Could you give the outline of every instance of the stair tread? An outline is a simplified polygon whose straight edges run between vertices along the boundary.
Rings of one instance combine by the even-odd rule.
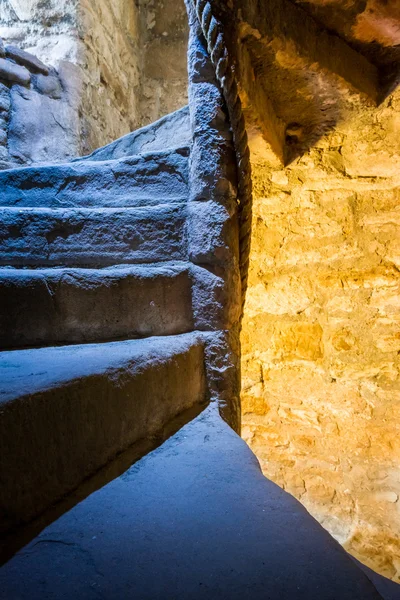
[[[24,167],[10,170],[0,171],[0,206],[12,206],[55,207],[108,205],[137,206],[168,199],[177,200],[186,198],[188,193],[188,161],[189,147],[178,148],[178,149],[146,153],[139,155],[117,159],[110,159],[103,161],[85,161],[70,163]]]
[[[146,456],[118,477],[80,502],[41,532],[3,567],[0,582],[7,597],[28,600],[62,597],[84,600],[95,595],[102,598],[138,598],[145,600],[164,598],[204,600],[222,598],[233,600],[270,598],[274,600],[333,600],[378,600],[382,598],[372,583],[333,538],[317,522],[298,501],[263,476],[256,458],[247,446],[213,410],[209,408],[154,451]]]
[[[164,149],[169,148],[173,149],[181,146],[185,143],[189,145],[191,140],[190,116],[189,105],[178,110],[163,117],[155,122],[143,127],[124,136],[99,149],[95,150],[92,154],[76,160],[103,160],[109,158],[117,158],[134,154],[138,152],[153,151],[162,148]]]
[[[157,367],[157,362],[178,353],[188,350],[193,344],[199,343],[205,336],[197,331],[174,336],[154,336],[149,338],[92,344],[82,344],[32,349],[5,351],[0,352],[0,405],[24,396],[63,386],[66,383],[117,369],[125,369],[132,375],[146,363],[153,361]]]
[[[0,268],[0,282],[2,309],[0,313],[1,348],[6,349],[34,346],[114,340],[156,335],[172,335],[193,330],[192,285],[191,268],[188,262],[167,263],[146,265],[122,265],[102,269],[58,268],[32,269]]]
[[[23,208],[8,207],[1,210],[0,229],[0,265],[44,266],[49,265],[82,266],[107,266],[118,263],[141,263],[184,259],[186,254],[186,206],[182,204],[166,204],[154,207],[118,209],[114,208],[81,208],[77,209]]]

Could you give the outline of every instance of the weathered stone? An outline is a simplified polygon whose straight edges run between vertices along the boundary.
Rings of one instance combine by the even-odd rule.
[[[115,159],[136,155],[145,152],[157,152],[164,151],[168,148],[190,147],[191,141],[191,135],[189,113],[189,105],[171,114],[166,115],[154,123],[126,135],[102,148],[97,149],[92,154],[78,160],[88,160],[93,161]]]
[[[150,153],[123,159],[104,162],[78,161],[71,164],[24,168],[16,173],[3,173],[0,177],[0,184],[3,192],[1,201],[3,206],[18,206],[58,208],[67,207],[140,207],[156,205],[161,203],[175,204],[186,203],[188,193],[188,148]],[[10,147],[12,151],[19,147],[15,139],[15,128],[18,122],[12,126]]]
[[[172,419],[183,411],[206,401],[206,384],[204,366],[204,343],[200,335],[192,334],[144,340],[29,350],[20,350],[2,353],[0,360],[0,389],[2,401],[0,468],[2,484],[0,492],[0,503],[2,515],[1,532],[30,520],[74,488],[121,452],[140,440],[148,439],[156,434]]]
[[[11,102],[10,97],[10,91],[7,86],[6,86],[1,83],[0,84],[0,118],[4,119],[7,118],[8,120],[8,112],[10,109]]]
[[[35,56],[30,53],[23,50],[17,47],[12,45],[8,45],[5,49],[7,58],[10,58],[17,63],[25,67],[30,71],[34,73],[40,73],[44,75],[48,75],[49,71],[48,67],[41,61]]]
[[[399,264],[399,166],[397,110],[399,90],[377,110],[355,101],[340,126],[294,164],[284,169],[266,153],[256,139],[252,140],[254,196],[251,259],[242,334],[242,386],[243,435],[259,458],[264,473],[302,501],[310,512],[357,558],[387,576],[399,581],[400,522],[396,499],[400,492],[398,478],[398,381],[400,373],[398,319]]]
[[[26,5],[18,1],[18,6],[5,6],[0,22],[2,35],[10,46],[26,49],[41,61],[39,65],[30,58],[29,62],[35,73],[45,64],[59,72],[62,88],[62,99],[72,110],[68,120],[71,125],[74,151],[60,139],[57,150],[49,151],[55,157],[49,160],[62,160],[88,153],[127,134],[138,127],[151,122],[187,104],[187,72],[186,67],[187,19],[183,0],[167,0],[159,5],[146,2],[137,4],[120,0],[113,2],[81,0],[77,3],[43,2],[33,0]],[[59,99],[60,91],[57,86],[38,77],[37,91],[53,99]],[[155,50],[158,57],[158,70],[153,70]],[[41,117],[50,111],[48,106],[42,106]],[[20,152],[19,161],[25,165],[25,152]],[[174,71],[173,79],[166,76]],[[168,55],[172,60],[161,60]]]
[[[40,74],[34,77],[33,82],[34,88],[40,93],[48,96],[53,99],[60,99],[62,96],[62,89],[60,81],[57,76],[51,75],[46,76],[44,75]]]
[[[6,169],[9,168],[9,161],[10,157],[9,156],[8,149],[3,145],[4,146],[0,146],[0,162],[6,162],[6,165],[1,168],[5,169],[4,168]]]
[[[2,219],[0,225],[0,265],[38,266],[49,265],[84,266],[94,267],[125,263],[146,263],[169,260],[180,260],[186,257],[185,212],[184,207],[163,205],[159,207],[138,209],[55,209],[9,208],[2,209]]]
[[[76,156],[79,145],[79,134],[73,108],[67,103],[44,96],[31,89],[25,89],[19,86],[13,86],[11,93],[12,105],[13,109],[11,115],[9,127],[9,145],[10,155],[22,164],[29,164],[33,162],[55,162]]]
[[[0,316],[1,348],[12,348],[67,343],[81,343],[159,335],[173,335],[193,330],[192,287],[196,290],[196,283],[192,283],[188,264],[166,264],[157,266],[136,266],[94,270],[84,269],[38,269],[34,270],[0,269],[0,283],[2,306]]]
[[[0,38],[0,58],[6,57],[5,56],[5,48],[4,43],[1,37]]]
[[[237,203],[233,200],[231,202],[227,202],[225,206],[213,201],[205,202],[190,202],[188,209],[188,234],[189,254],[190,260],[196,264],[227,265],[234,258],[238,259]]]
[[[0,84],[0,116],[3,117],[3,113],[7,113],[9,111],[10,107],[10,91],[8,87],[1,83]]]
[[[29,71],[24,67],[16,64],[4,58],[0,58],[0,79],[8,82],[15,83],[20,85],[25,86],[29,85],[31,78]]]

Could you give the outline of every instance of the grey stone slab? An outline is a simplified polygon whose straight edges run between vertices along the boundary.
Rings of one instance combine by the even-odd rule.
[[[181,202],[188,198],[188,148],[183,148],[175,151],[151,153],[124,159],[101,162],[79,162],[61,165],[50,165],[39,167],[29,167],[0,173],[0,206],[74,207],[99,206],[107,207],[120,206],[143,206],[160,204],[164,202]]]
[[[139,440],[152,437],[168,422],[181,412],[206,400],[203,341],[197,333],[178,336],[153,337],[143,340],[5,352],[0,353],[0,496],[1,531],[6,530],[37,515],[79,484],[123,450]]]
[[[35,88],[39,93],[44,94],[48,96],[53,99],[60,99],[62,96],[62,88],[61,83],[58,77],[51,75],[46,76],[42,74],[39,74],[33,78],[33,84]]]
[[[5,117],[4,113],[8,113],[10,106],[11,102],[10,97],[10,92],[9,88],[5,85],[1,83],[0,84],[0,114],[1,118],[5,118]]]
[[[36,73],[41,73],[44,75],[48,75],[49,71],[48,67],[40,60],[35,56],[30,53],[23,50],[13,45],[7,45],[5,49],[6,55],[20,65],[24,66],[30,71]]]
[[[158,207],[115,209],[59,209],[3,208],[0,217],[0,266],[46,266],[50,265],[98,267],[124,263],[145,263],[172,260],[183,260],[186,256],[186,205],[163,205]]]
[[[97,270],[81,269],[0,269],[0,347],[9,349],[28,346],[91,342],[159,335],[172,335],[193,331],[192,295],[192,281],[188,264],[170,264],[165,264],[116,267]]]
[[[4,58],[0,58],[0,80],[1,80],[25,86],[29,85],[31,77],[29,71],[24,67],[16,64]]]
[[[0,577],[0,584],[6,598],[22,600],[88,600],[100,598],[104,600],[218,600],[378,600],[382,598],[372,583],[340,546],[309,514],[299,502],[263,476],[255,457],[247,446],[210,407],[159,448],[135,464],[121,476],[87,498],[47,528],[3,567]]]
[[[191,142],[191,134],[189,112],[189,107],[187,106],[179,110],[165,116],[154,123],[128,134],[106,146],[98,149],[88,156],[78,160],[86,160],[93,161],[113,159],[130,156],[145,152],[153,152],[160,151],[170,148],[189,146]]]
[[[81,133],[76,111],[67,100],[56,100],[39,93],[33,89],[28,89],[15,85],[11,88],[12,110],[10,115],[9,138],[9,151],[17,163],[27,165],[33,162],[38,163],[64,161],[73,158],[79,154]]]
[[[233,198],[230,202],[226,201],[224,205],[211,200],[203,202],[190,202],[188,206],[188,239],[190,260],[196,264],[207,264],[217,266],[227,265],[233,260],[238,261],[239,245],[239,238],[237,218],[237,203]]]

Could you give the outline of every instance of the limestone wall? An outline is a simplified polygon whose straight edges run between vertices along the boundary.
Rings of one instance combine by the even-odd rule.
[[[312,514],[353,554],[365,563],[389,577],[400,580],[400,316],[400,157],[399,153],[400,95],[399,90],[378,108],[366,107],[354,96],[344,119],[307,154],[286,168],[254,138],[252,144],[255,189],[250,276],[242,333],[243,435],[259,458],[265,474],[302,501]]]
[[[0,6],[0,35],[7,44],[13,44],[32,53],[58,72],[72,112],[68,116],[68,140],[72,129],[75,134],[71,140],[73,156],[86,154],[141,126],[151,122],[187,103],[187,70],[186,66],[187,24],[183,0],[159,2],[153,0],[125,1],[97,0],[53,0],[44,3],[39,0],[5,0]],[[24,162],[69,159],[71,152],[70,144],[58,144],[58,153],[48,151],[48,157],[34,151]],[[30,102],[21,118],[28,121],[20,126],[28,132],[33,123],[34,102]],[[34,116],[44,122],[49,111],[39,109]]]
[[[4,46],[0,37],[0,170],[30,163],[63,160],[75,157],[79,146],[79,128],[77,120],[77,107],[75,94],[65,85],[63,75],[46,65],[33,55],[13,45]]]

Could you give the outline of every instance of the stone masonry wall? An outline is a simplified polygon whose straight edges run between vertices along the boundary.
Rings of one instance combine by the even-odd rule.
[[[257,454],[266,475],[302,501],[309,511],[357,558],[388,577],[400,581],[400,189],[400,94],[398,90],[378,108],[368,108],[355,97],[344,119],[306,155],[284,169],[273,154],[260,149],[259,139],[252,139],[254,178],[254,209],[250,275],[242,334],[242,402],[243,436]]]
[[[0,170],[33,162],[41,162],[63,160],[74,157],[79,143],[79,131],[76,121],[76,96],[64,85],[63,76],[53,68],[49,68],[35,56],[13,45],[4,46],[0,37]]]
[[[65,146],[58,144],[58,152],[48,151],[44,158],[42,152],[27,152],[26,162],[52,161],[88,153],[143,125],[147,124],[187,103],[187,70],[186,66],[187,24],[183,2],[140,0],[127,2],[106,0],[53,0],[44,3],[39,1],[5,0],[0,6],[0,34],[7,44],[13,44],[35,55],[45,63],[58,71],[70,110],[68,115],[69,129],[63,133],[69,139]],[[41,105],[36,96],[21,102],[21,129],[35,128],[34,121],[40,114],[43,122],[49,110],[41,110]],[[54,129],[60,129],[58,119],[49,118]]]

